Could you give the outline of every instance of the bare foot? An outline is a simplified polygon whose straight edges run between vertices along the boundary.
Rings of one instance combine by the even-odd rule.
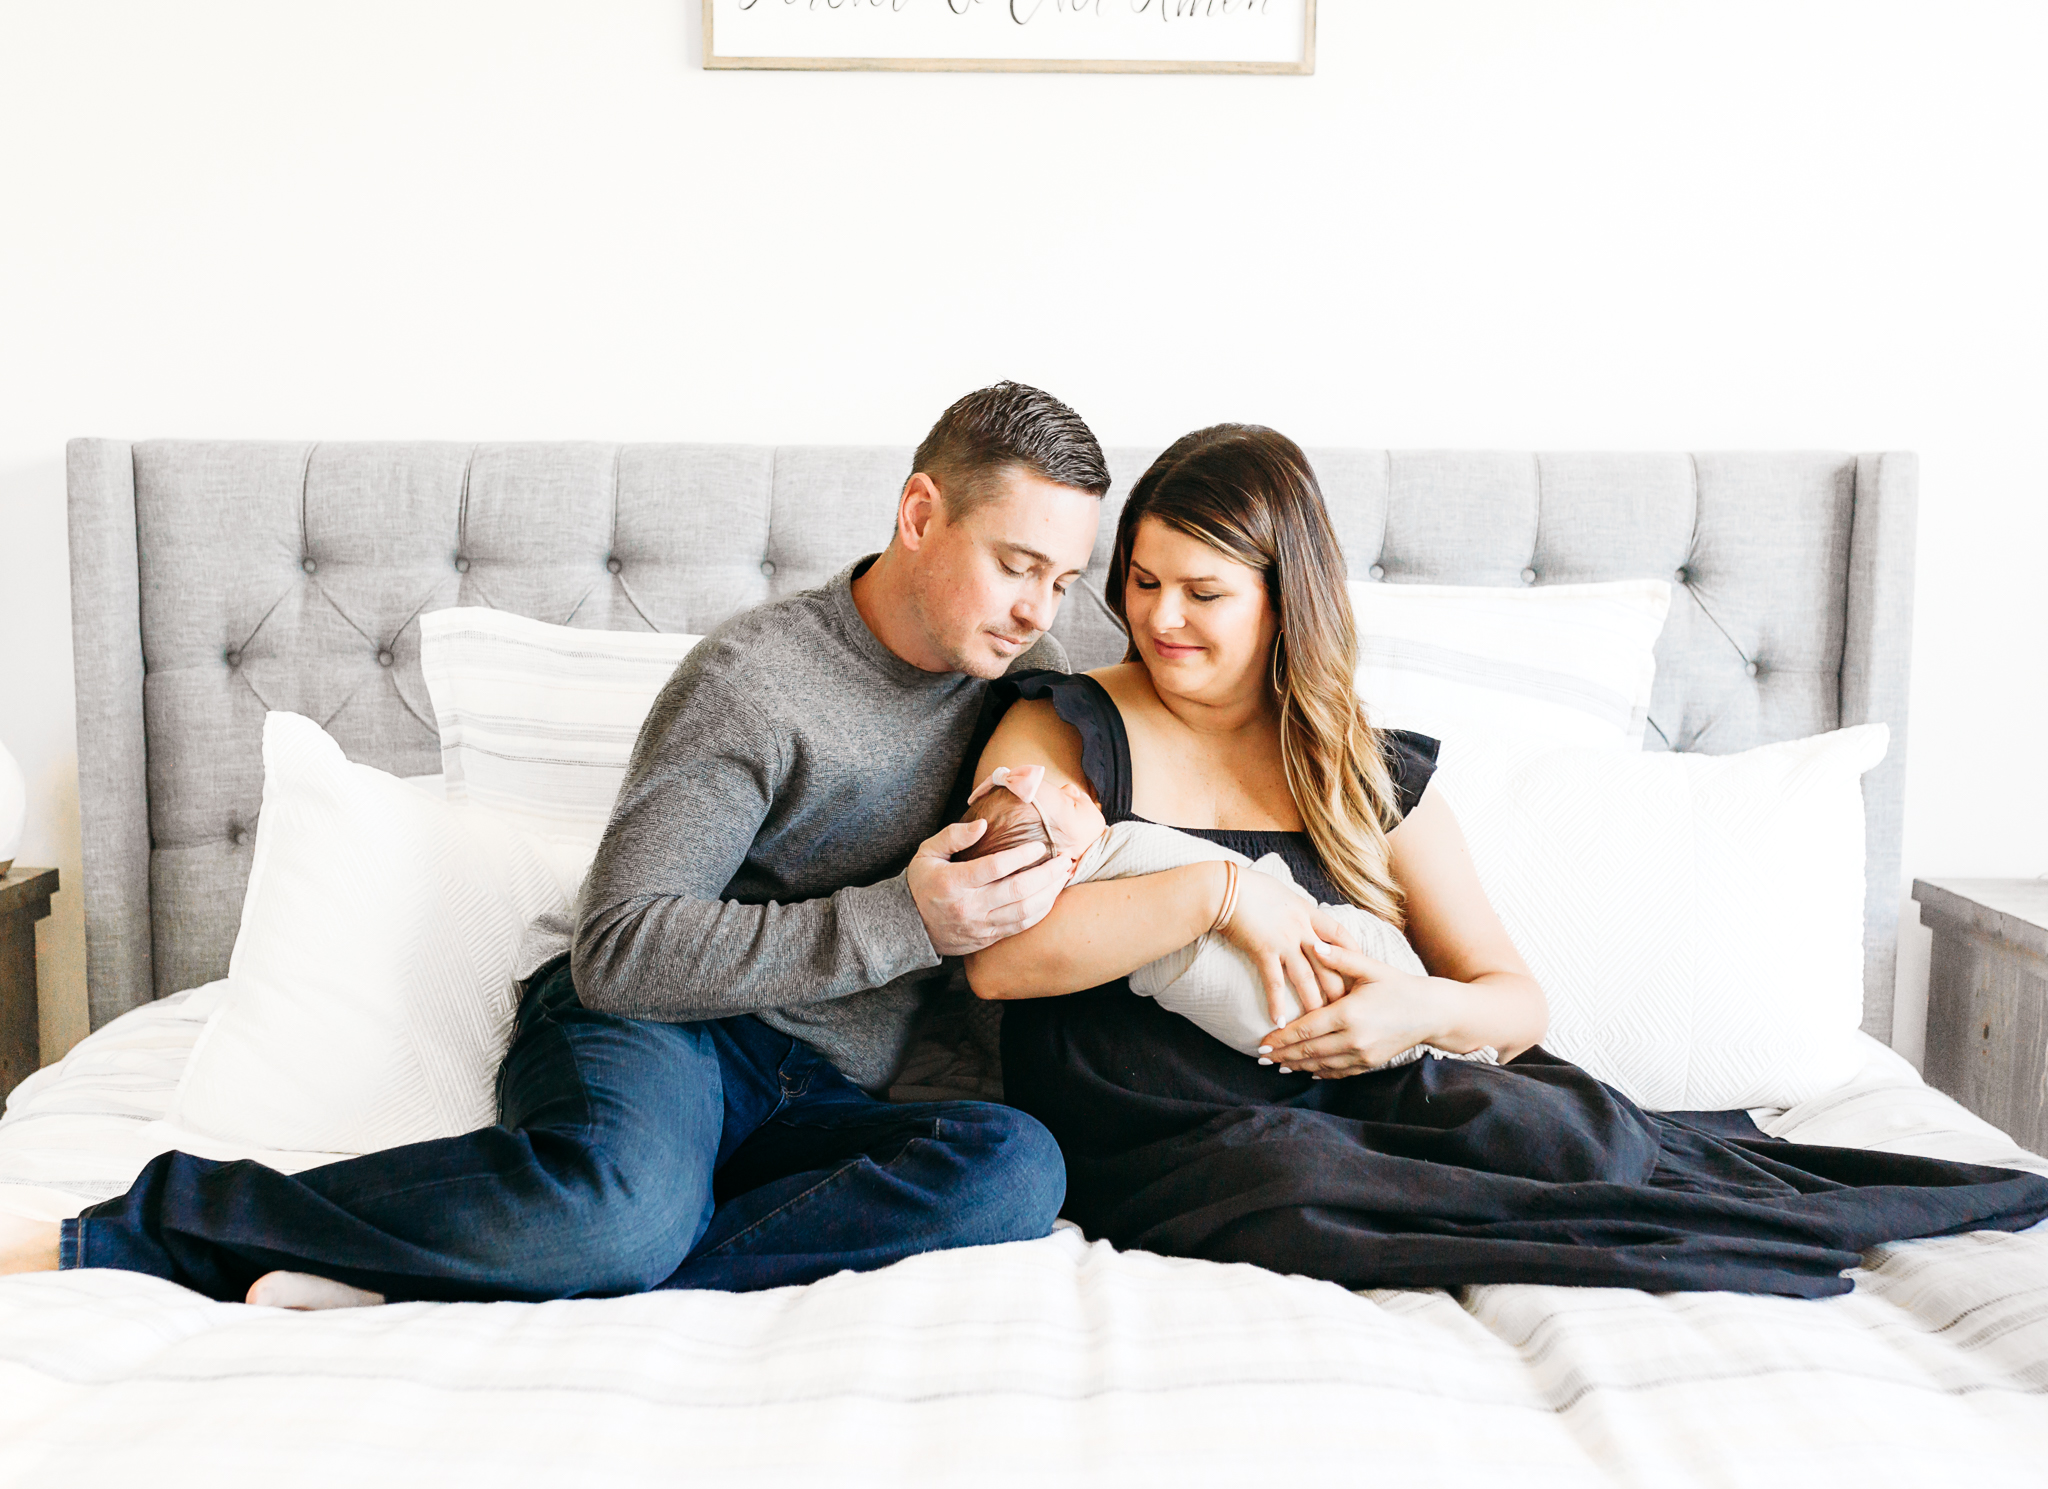
[[[383,1295],[314,1275],[284,1271],[274,1271],[259,1278],[250,1288],[245,1299],[246,1304],[308,1311],[380,1305],[386,1301]]]
[[[0,1275],[57,1270],[59,1263],[59,1227],[57,1223],[36,1220],[0,1213]]]

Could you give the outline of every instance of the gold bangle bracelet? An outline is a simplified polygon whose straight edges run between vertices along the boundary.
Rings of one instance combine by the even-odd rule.
[[[1216,918],[1207,934],[1219,933],[1228,926],[1234,913],[1239,887],[1239,865],[1233,860],[1225,860],[1226,876],[1226,889]]]

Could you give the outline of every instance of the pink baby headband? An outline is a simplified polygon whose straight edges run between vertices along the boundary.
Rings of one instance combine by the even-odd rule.
[[[1031,804],[1045,777],[1045,767],[1041,765],[1030,765],[1014,769],[1007,767],[996,767],[987,779],[975,787],[968,800],[969,806],[998,787],[1006,788],[1026,804]]]

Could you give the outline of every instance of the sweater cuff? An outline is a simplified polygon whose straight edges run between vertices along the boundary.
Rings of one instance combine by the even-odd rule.
[[[941,960],[934,948],[903,873],[869,886],[849,887],[838,892],[839,912],[849,927],[868,987],[879,987],[905,974],[938,966]]]

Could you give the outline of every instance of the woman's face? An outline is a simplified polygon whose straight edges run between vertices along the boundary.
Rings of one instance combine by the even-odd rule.
[[[1138,523],[1124,596],[1125,612],[1136,648],[1159,691],[1219,703],[1254,687],[1264,687],[1277,624],[1261,572],[1228,557],[1209,545],[1148,516]]]

